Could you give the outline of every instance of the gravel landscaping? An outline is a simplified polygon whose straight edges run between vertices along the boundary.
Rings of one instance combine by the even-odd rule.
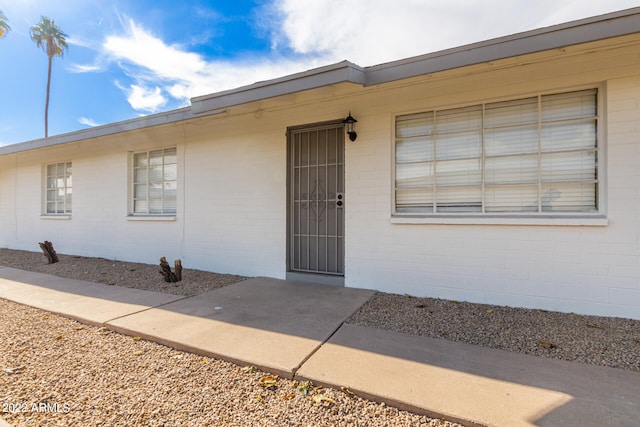
[[[346,322],[353,324],[461,342],[493,348],[628,370],[640,371],[640,321],[623,318],[603,317],[460,302],[430,298],[422,298],[378,292]],[[187,296],[191,296],[246,279],[241,276],[214,273],[184,268],[182,281],[176,284],[165,283],[157,265],[153,265],[65,255],[59,255],[61,262],[49,265],[42,252],[34,252],[0,249],[0,265],[76,279]]]
[[[457,424],[417,415],[352,395],[348,389],[325,389],[276,377],[250,367],[242,367],[223,361],[174,350],[164,346],[109,331],[0,299],[0,417],[15,426],[319,426],[437,426],[460,427]]]
[[[623,318],[589,316],[540,310],[478,304],[429,298],[418,298],[393,294],[377,293],[357,312],[349,319],[348,323],[443,339],[539,356],[636,371],[640,371],[640,321]]]
[[[73,279],[146,290],[188,296],[194,296],[210,290],[246,279],[244,276],[220,274],[184,268],[182,281],[178,283],[167,283],[159,272],[159,265],[154,265],[110,260],[102,258],[93,258],[58,254],[60,262],[52,264],[47,264],[47,259],[42,252],[33,252],[0,248],[0,265]]]
[[[181,352],[156,344],[114,333],[0,299],[0,377],[0,404],[26,405],[26,412],[19,405],[3,408],[2,417],[16,425],[374,425],[458,425],[412,414],[352,396],[347,390],[317,389],[311,385],[299,384],[225,362]],[[383,293],[378,292],[349,319],[349,323],[512,351],[640,372],[640,321],[504,307]],[[0,265],[76,279],[189,296],[243,280],[242,276],[219,274],[184,268],[182,281],[176,284],[165,283],[157,266],[60,254],[60,263],[48,265],[42,253],[0,249]],[[59,411],[34,411],[32,406],[46,408]]]
[[[282,426],[428,426],[462,427],[458,424],[415,414],[358,397],[349,390],[318,387],[311,383],[300,383],[274,376],[250,366],[240,366],[227,362],[180,351],[135,337],[130,337],[8,301],[0,299],[0,417],[16,427],[25,426]],[[0,265],[76,279],[182,295],[194,295],[245,279],[240,276],[212,273],[184,268],[182,281],[176,285],[164,282],[158,266],[58,254],[61,262],[48,265],[42,253],[0,249]]]

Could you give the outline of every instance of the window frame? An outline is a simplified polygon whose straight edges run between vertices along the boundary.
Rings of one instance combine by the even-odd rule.
[[[128,184],[129,188],[128,195],[128,218],[131,220],[152,220],[156,219],[162,221],[175,220],[178,208],[178,175],[179,159],[177,146],[168,146],[170,147],[153,148],[145,150],[135,151],[128,152]],[[162,165],[163,169],[162,176],[162,194],[161,203],[163,207],[161,212],[151,212],[150,202],[150,187],[151,181],[149,177],[150,153],[161,151]],[[136,184],[141,185],[146,184],[146,193],[147,207],[145,212],[136,212]],[[136,182],[136,156],[146,154],[146,166],[147,174],[145,183]],[[175,193],[173,201],[175,208],[174,210],[165,210],[164,208],[166,199],[165,194],[165,184],[172,181]],[[164,169],[167,164],[174,165],[175,169],[175,178],[167,180]],[[165,151],[174,150],[175,163],[167,163]]]
[[[406,224],[474,224],[535,225],[585,225],[604,226],[608,225],[607,215],[606,186],[607,141],[605,140],[606,112],[605,106],[606,88],[604,84],[591,84],[553,90],[524,93],[451,105],[427,105],[423,108],[408,111],[396,112],[391,118],[391,223]],[[398,118],[415,114],[424,114],[476,107],[480,107],[482,111],[481,131],[483,135],[486,130],[484,119],[484,112],[487,105],[502,102],[516,101],[537,97],[539,102],[542,97],[550,95],[571,93],[591,89],[596,91],[596,145],[594,149],[596,156],[597,181],[595,184],[596,212],[575,212],[552,211],[530,212],[486,212],[484,194],[486,182],[482,180],[483,206],[480,212],[436,212],[399,212],[397,207],[396,182],[397,175],[396,148],[397,141],[401,139],[397,133]],[[482,137],[480,158],[482,175],[486,174],[485,153],[485,141]]]
[[[72,194],[73,184],[73,161],[69,160],[48,163],[43,165],[42,174],[43,181],[42,186],[43,191],[42,198],[42,217],[56,218],[63,219],[67,219],[71,217],[73,210],[73,198]],[[63,164],[64,175],[60,178],[57,174],[53,176],[49,174],[50,168],[54,166],[57,168]],[[49,187],[49,178],[58,179],[62,178],[63,182],[63,187]],[[54,192],[62,188],[64,191],[64,195],[55,194],[55,200],[50,200],[49,196],[50,192]],[[54,212],[49,212],[49,204],[54,203]],[[62,212],[58,212],[59,205],[62,205]],[[67,173],[71,168],[71,174]]]

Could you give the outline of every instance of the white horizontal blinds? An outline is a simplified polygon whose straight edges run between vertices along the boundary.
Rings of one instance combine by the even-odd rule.
[[[46,190],[46,214],[70,214],[72,211],[72,163],[69,162],[47,165]]]
[[[46,195],[47,193],[46,202],[46,212],[49,214],[53,214],[57,213],[58,188],[57,164],[47,165],[47,182]]]
[[[64,212],[69,214],[72,213],[72,162],[66,162],[64,168],[65,166],[65,194],[64,199],[65,203]]]
[[[484,139],[485,151],[485,212],[505,212],[538,211],[539,173],[538,160],[538,97],[495,103],[485,105]]]
[[[398,212],[432,212],[434,207],[435,163],[434,120],[434,113],[423,113],[398,117],[396,128],[396,144],[395,149],[396,171],[396,208]]]
[[[139,214],[144,214],[148,213],[148,174],[148,152],[143,153],[138,153],[134,155],[134,166],[133,201],[133,212]]]
[[[172,148],[134,154],[134,179],[133,198],[134,214],[176,214],[177,174],[176,148]]]
[[[597,91],[593,89],[560,94],[542,96],[541,102],[541,211],[592,212],[597,211]]]
[[[464,108],[401,116],[396,120],[396,212],[485,212],[489,213],[512,212],[597,212],[597,90],[591,89],[581,91],[533,97]]]
[[[175,214],[177,210],[177,155],[176,148],[172,148],[163,150],[163,196],[162,213],[167,214]]]
[[[482,110],[479,106],[436,112],[435,117],[436,175],[435,196],[436,212],[480,212],[482,207]]]
[[[482,109],[478,106],[418,114],[398,117],[396,129],[396,209],[399,212],[448,212],[452,211],[479,212],[482,207]]]

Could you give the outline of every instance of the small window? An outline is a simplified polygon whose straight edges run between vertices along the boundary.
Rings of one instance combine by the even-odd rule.
[[[59,163],[47,165],[46,170],[46,206],[45,211],[47,215],[66,214],[71,214],[72,210],[72,162]]]
[[[395,212],[425,214],[468,213],[487,214],[522,213],[527,214],[598,213],[599,164],[597,134],[597,89],[585,90],[520,99],[447,110],[439,110],[396,117],[395,160]]]
[[[177,159],[176,148],[169,148],[133,154],[132,189],[132,210],[134,215],[176,215],[177,175]]]

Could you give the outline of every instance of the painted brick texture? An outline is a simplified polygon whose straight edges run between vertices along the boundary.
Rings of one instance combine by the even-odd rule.
[[[640,318],[640,76],[639,37],[629,37],[617,44],[595,43],[590,50],[568,49],[542,53],[365,88],[350,84],[232,108],[228,117],[208,117],[78,142],[74,144],[0,158],[0,247],[38,251],[37,242],[51,239],[59,252],[154,263],[163,255],[170,259],[181,258],[185,267],[253,276],[287,277],[287,127],[341,119],[350,111],[357,120],[358,141],[345,143],[345,285],[396,293],[573,312]],[[447,108],[583,87],[598,87],[602,96],[600,178],[605,181],[599,204],[608,221],[607,225],[534,225],[517,221],[506,224],[400,224],[393,215],[394,116],[436,108]],[[176,146],[178,154],[178,213],[168,220],[133,221],[129,216],[129,161],[131,153]],[[73,161],[73,214],[69,220],[42,219],[43,167],[57,161]]]
[[[606,167],[601,168],[606,190],[600,197],[609,222],[607,226],[571,226],[394,224],[390,219],[392,215],[392,177],[390,156],[394,123],[387,116],[413,110],[395,110],[391,108],[359,118],[363,129],[371,129],[372,139],[357,146],[358,152],[350,153],[349,186],[353,205],[348,218],[347,285],[415,295],[594,314],[640,318],[640,165],[640,78],[634,75],[606,81],[601,90],[605,99],[601,125],[605,126],[602,159],[606,159]],[[412,93],[430,107],[429,85],[421,90],[417,85]],[[549,78],[544,86],[551,90],[555,82]],[[467,92],[468,99],[475,99],[477,90]],[[407,103],[393,103],[392,108],[414,103],[409,99]],[[588,80],[581,72],[575,81]],[[515,84],[517,75],[508,80]],[[378,118],[387,115],[386,121]]]

